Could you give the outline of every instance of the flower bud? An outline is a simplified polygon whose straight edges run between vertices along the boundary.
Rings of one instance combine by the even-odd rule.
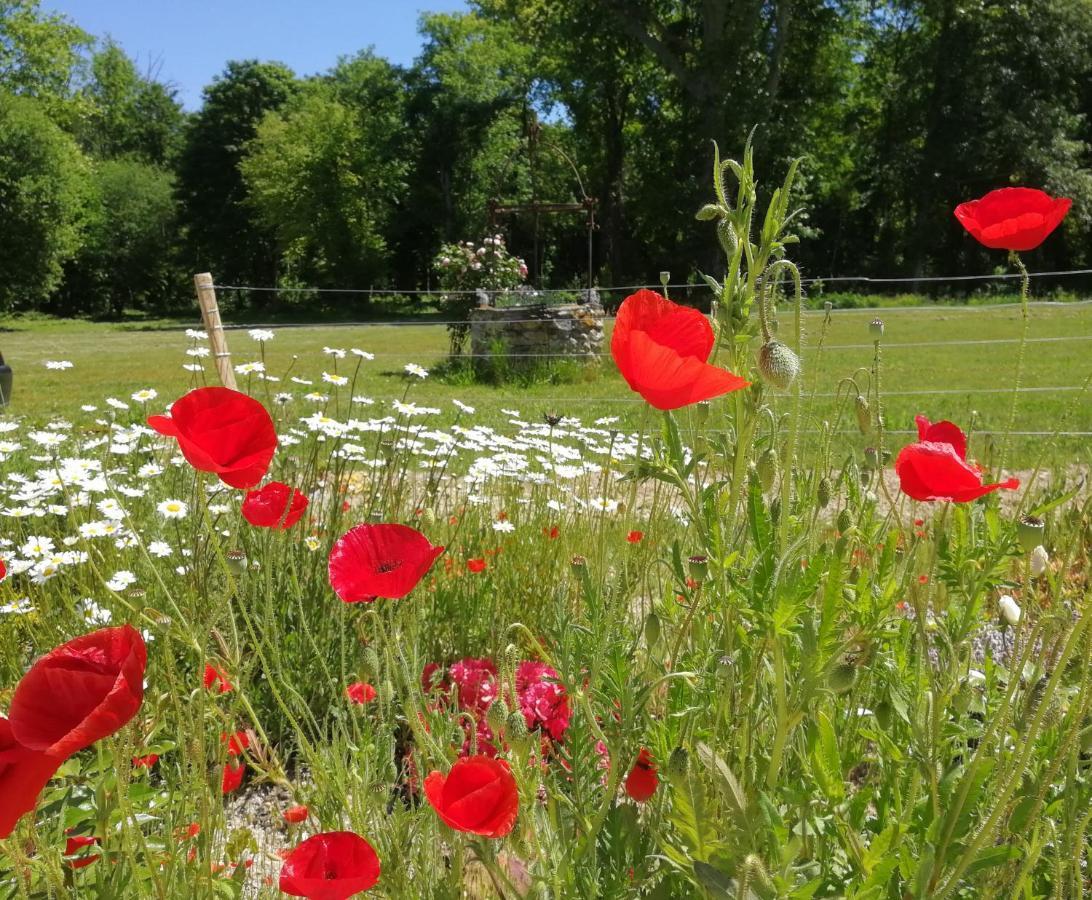
[[[365,665],[367,666],[369,672],[373,677],[379,675],[381,668],[378,654],[374,646],[368,645],[363,652]]]
[[[817,486],[817,500],[820,508],[825,508],[829,505],[832,495],[830,481],[825,477],[821,477]]]
[[[708,571],[708,557],[703,555],[695,555],[688,558],[688,568],[690,577],[695,581],[701,582],[706,578]]]
[[[833,668],[828,678],[828,685],[835,693],[842,694],[850,690],[856,682],[857,678],[857,668],[846,663],[841,663]]]
[[[1011,595],[1002,595],[998,602],[998,606],[1000,614],[1005,623],[1011,626],[1017,625],[1021,618],[1022,612],[1020,607]]]
[[[780,389],[787,389],[800,373],[801,367],[800,358],[786,345],[777,339],[771,339],[764,344],[759,351],[758,368],[765,381]]]
[[[854,408],[860,432],[863,434],[868,434],[872,427],[870,407],[866,398],[858,393],[855,400]]]
[[[1021,547],[1025,552],[1029,553],[1037,546],[1041,545],[1045,529],[1045,522],[1040,518],[1031,515],[1020,518],[1017,527],[1017,536]]]
[[[1046,550],[1042,545],[1037,545],[1031,552],[1029,559],[1029,566],[1032,576],[1037,577],[1041,576],[1047,570],[1049,562],[1049,556]]]
[[[866,469],[874,470],[878,469],[880,464],[880,455],[877,449],[873,447],[867,447],[864,451],[864,460]]]
[[[685,747],[677,746],[670,755],[666,769],[667,776],[671,782],[677,785],[685,781],[689,768],[689,754]]]
[[[883,700],[874,707],[874,714],[879,725],[885,731],[889,729],[892,723],[893,711],[893,707],[889,701]]]
[[[436,511],[431,507],[427,507],[422,511],[421,518],[423,523],[428,526],[434,525],[436,521]]]
[[[870,322],[869,327],[870,335],[877,340],[884,335],[884,323],[881,319],[877,318]]]
[[[839,512],[837,519],[837,527],[839,532],[846,532],[852,527],[853,523],[851,514],[847,507]]]
[[[522,711],[517,709],[509,714],[505,727],[505,735],[510,744],[519,749],[526,749],[531,737]]]
[[[771,448],[767,448],[760,456],[756,464],[756,472],[763,490],[767,492],[773,489],[778,473],[778,462],[776,452]]]
[[[506,703],[503,697],[497,697],[487,710],[486,715],[486,722],[495,735],[499,735],[503,731],[506,726],[509,715],[509,711]]]
[[[648,648],[653,649],[658,645],[661,635],[661,621],[654,610],[647,615],[644,625],[644,637]]]
[[[824,311],[828,313],[833,310],[833,303],[830,300],[824,301],[823,306]]]

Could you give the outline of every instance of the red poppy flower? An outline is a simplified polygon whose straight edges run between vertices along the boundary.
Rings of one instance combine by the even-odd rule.
[[[520,707],[529,730],[541,729],[556,741],[562,740],[571,720],[571,709],[564,686],[560,684],[557,671],[542,662],[526,661],[519,664],[516,674],[516,688]]]
[[[657,769],[648,750],[642,748],[634,765],[627,777],[625,783],[625,791],[627,795],[639,803],[643,803],[653,796],[659,784]]]
[[[58,769],[64,760],[25,748],[15,740],[9,720],[0,715],[0,840],[8,837],[21,817],[35,808],[39,794]]]
[[[65,861],[71,869],[78,869],[86,867],[100,858],[99,854],[76,856],[79,850],[98,844],[98,839],[94,837],[76,836],[67,838],[66,843],[65,856],[71,858]]]
[[[628,543],[635,544],[640,543],[644,536],[643,532],[638,530],[634,530],[629,532],[626,539]]]
[[[493,838],[501,838],[512,832],[518,813],[518,789],[506,762],[481,755],[458,759],[446,776],[435,770],[424,780],[426,798],[442,820],[453,829]]]
[[[560,531],[558,526],[555,525],[548,529],[544,528],[542,533],[547,536],[551,540],[555,540],[560,536]]]
[[[136,768],[147,768],[149,769],[155,765],[159,758],[158,754],[150,754],[145,756],[135,757],[132,758],[132,765]]]
[[[657,409],[675,409],[749,386],[746,380],[706,362],[714,345],[714,334],[710,323],[698,310],[676,304],[650,290],[640,290],[623,301],[616,318],[611,343],[612,354],[620,372],[631,388]]]
[[[894,464],[902,491],[913,499],[921,501],[950,500],[956,502],[968,502],[999,489],[1016,490],[1019,486],[1019,479],[1012,478],[1000,483],[983,484],[980,471],[965,460],[966,442],[962,432],[950,422],[931,424],[923,417],[919,417],[918,425],[920,441],[902,448]]]
[[[329,555],[329,580],[336,593],[343,602],[370,602],[377,598],[400,599],[410,593],[445,548],[433,546],[424,535],[412,528],[398,524],[362,524],[353,528],[336,541]]]
[[[238,789],[242,783],[245,773],[246,766],[242,761],[236,764],[227,763],[223,766],[221,785],[221,792],[226,795]]]
[[[469,572],[476,574],[483,572],[486,568],[487,564],[485,559],[478,558],[468,560],[466,565]]]
[[[286,529],[298,522],[309,503],[307,496],[300,491],[280,482],[271,482],[258,490],[248,491],[242,504],[241,511],[247,522],[257,527]]]
[[[345,693],[348,699],[354,703],[359,705],[363,705],[375,699],[377,695],[376,689],[371,684],[358,681],[346,686]]]
[[[211,664],[206,664],[203,677],[203,684],[206,689],[212,688],[214,685],[218,685],[218,692],[222,694],[231,691],[233,687],[227,675],[224,670]]]
[[[1070,208],[1072,201],[1066,198],[1053,198],[1040,190],[1021,187],[1011,187],[991,191],[980,199],[961,203],[955,210],[955,216],[969,233],[986,247],[1014,251],[1028,251],[1037,248],[1060,223]]]
[[[172,404],[170,417],[160,415],[148,417],[148,425],[161,434],[176,438],[183,456],[196,469],[217,474],[224,483],[236,488],[251,488],[258,484],[268,469],[277,445],[277,438],[272,419],[261,403],[245,394],[222,387],[206,387],[191,391]]]
[[[342,831],[317,834],[298,845],[285,860],[280,872],[279,885],[281,891],[292,896],[309,898],[313,900],[344,900],[356,893],[368,890],[378,882],[381,869],[380,860],[369,842],[355,833]]]
[[[238,756],[242,754],[250,745],[250,739],[246,731],[241,730],[231,734],[221,733],[221,742],[226,744],[229,755]]]
[[[19,683],[12,699],[9,715],[14,739],[25,747],[62,759],[117,731],[134,717],[143,700],[143,680],[147,658],[145,645],[140,633],[128,625],[102,629],[72,640],[51,651],[35,663]]]
[[[7,576],[7,568],[5,562],[2,560],[0,560],[0,581],[3,581]]]
[[[297,805],[288,808],[282,814],[285,821],[291,824],[298,824],[306,820],[309,814],[309,808],[305,805]]]

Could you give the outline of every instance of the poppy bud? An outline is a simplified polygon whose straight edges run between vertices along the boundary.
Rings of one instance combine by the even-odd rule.
[[[800,373],[801,365],[799,357],[786,345],[779,340],[771,339],[762,346],[759,352],[758,367],[763,379],[779,389],[787,389]]]
[[[1022,612],[1020,607],[1011,595],[1002,595],[998,602],[998,606],[1000,614],[1004,622],[1011,626],[1016,626],[1019,622],[1021,618]]]
[[[872,447],[867,447],[864,451],[864,459],[866,469],[874,470],[878,468],[880,464],[880,455],[876,448]]]
[[[522,711],[518,709],[509,714],[505,727],[506,738],[514,747],[520,750],[526,750],[530,740],[530,734],[527,728],[526,721]]]
[[[1032,551],[1029,558],[1029,566],[1032,576],[1037,577],[1041,576],[1047,570],[1049,562],[1049,557],[1047,551],[1042,545],[1038,545]]]
[[[869,332],[872,337],[877,340],[883,336],[885,326],[882,320],[877,318],[871,321],[869,325]]]
[[[877,722],[883,730],[887,731],[890,727],[892,719],[893,709],[891,705],[886,699],[875,705],[874,712]]]
[[[853,687],[856,682],[858,673],[856,667],[842,662],[833,669],[828,677],[828,685],[835,693],[840,694],[846,693]]]
[[[831,486],[829,481],[826,477],[822,477],[817,486],[817,500],[820,508],[826,508],[830,502],[831,498]]]
[[[232,549],[225,552],[225,561],[229,570],[234,577],[239,577],[246,571],[247,563],[247,557],[245,552],[241,549]]]
[[[498,735],[504,730],[509,713],[507,705],[502,697],[497,697],[486,712],[486,722],[489,728],[493,731],[495,735]]]
[[[380,684],[379,694],[381,702],[386,705],[392,702],[394,695],[394,690],[392,682],[388,679],[384,679]]]
[[[1017,526],[1017,536],[1023,551],[1029,553],[1041,544],[1045,529],[1045,524],[1042,518],[1028,515],[1021,518]]]
[[[724,213],[721,207],[715,204],[706,204],[698,210],[695,216],[696,220],[701,221],[711,221],[723,217]]]
[[[839,512],[837,519],[837,527],[839,531],[844,533],[852,527],[853,523],[851,514],[847,507]]]
[[[690,577],[694,580],[700,582],[706,578],[708,570],[708,557],[703,555],[696,555],[688,557],[688,566]]]
[[[363,650],[364,661],[370,673],[374,676],[380,674],[381,666],[378,654],[374,646],[369,645]]]
[[[767,492],[772,490],[777,478],[778,472],[778,463],[776,454],[772,448],[768,448],[761,455],[756,464],[756,471],[763,490]]]
[[[685,780],[687,776],[689,767],[689,754],[685,747],[677,746],[672,752],[669,758],[666,771],[667,776],[673,783],[677,785]]]
[[[506,646],[504,657],[504,671],[507,679],[513,677],[518,668],[520,660],[520,650],[516,644],[511,643]]]
[[[871,413],[869,404],[866,398],[858,393],[855,400],[854,408],[860,432],[867,435],[871,429]]]
[[[660,620],[655,611],[651,611],[646,618],[644,625],[644,635],[646,643],[649,649],[653,649],[658,645],[661,635],[661,625]]]
[[[436,523],[436,515],[435,510],[431,507],[426,507],[422,512],[421,518],[423,523],[430,526]]]
[[[544,414],[544,419],[548,425],[552,427],[558,425],[562,418],[555,412]]]

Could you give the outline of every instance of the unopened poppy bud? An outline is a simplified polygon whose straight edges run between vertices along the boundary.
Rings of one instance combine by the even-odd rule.
[[[817,486],[817,500],[820,508],[825,508],[829,505],[832,495],[830,481],[825,477],[821,477]]]
[[[883,730],[889,730],[892,721],[893,709],[892,705],[886,699],[875,705],[874,714],[878,723]]]
[[[225,552],[225,560],[228,568],[234,577],[239,577],[246,571],[248,559],[245,552],[241,549],[231,549]]]
[[[877,318],[870,322],[869,327],[870,335],[877,340],[883,336],[885,327],[884,323],[881,319]]]
[[[772,489],[776,481],[778,473],[778,463],[777,456],[772,448],[768,448],[761,455],[756,464],[756,471],[762,487],[764,491],[768,492]]]
[[[579,555],[572,555],[570,562],[570,566],[574,572],[580,572],[586,569],[587,562],[586,557]]]
[[[759,351],[758,368],[765,381],[780,389],[787,389],[800,373],[801,365],[799,357],[784,343],[775,339],[771,339],[764,344]]]
[[[1042,545],[1037,545],[1031,552],[1029,559],[1029,566],[1032,576],[1037,577],[1041,576],[1047,570],[1049,562],[1049,557],[1047,551]]]
[[[1030,553],[1037,546],[1041,545],[1045,529],[1044,520],[1038,517],[1028,515],[1021,518],[1017,526],[1017,534],[1020,545],[1024,552]]]
[[[486,715],[486,722],[495,735],[499,735],[505,728],[509,714],[509,711],[503,697],[497,697],[487,710]]]
[[[526,721],[521,710],[516,710],[509,714],[505,726],[505,732],[507,740],[518,749],[525,749],[530,739],[530,734],[527,728]]]
[[[685,781],[689,768],[689,754],[685,747],[677,746],[670,755],[666,770],[667,777],[674,783],[678,784]]]
[[[661,625],[660,620],[655,611],[651,611],[646,618],[644,625],[644,635],[646,643],[649,649],[653,649],[658,645],[661,635]]]
[[[836,693],[841,694],[850,690],[856,682],[858,673],[856,667],[846,663],[842,663],[834,667],[828,678],[828,686]]]
[[[369,521],[373,524],[383,524],[385,517],[381,510],[373,510],[369,515]]]
[[[431,507],[427,507],[422,511],[421,518],[423,523],[430,526],[436,523],[436,515],[435,510]]]
[[[372,675],[375,676],[379,674],[381,668],[378,654],[374,646],[368,645],[363,652],[365,664]]]
[[[696,555],[688,557],[688,569],[691,578],[696,581],[702,581],[706,578],[708,571],[708,557],[703,555]]]
[[[1011,595],[1002,595],[998,602],[998,606],[1001,617],[1005,623],[1011,626],[1016,626],[1019,622],[1021,618],[1022,612],[1020,607]]]
[[[715,204],[705,204],[697,212],[695,218],[699,221],[712,221],[718,218],[722,217],[722,208]]]
[[[869,404],[866,398],[862,395],[858,394],[855,399],[854,408],[860,432],[867,435],[871,429],[871,413]]]
[[[837,527],[839,531],[844,533],[852,527],[852,517],[848,508],[844,508],[839,513],[837,519]]]

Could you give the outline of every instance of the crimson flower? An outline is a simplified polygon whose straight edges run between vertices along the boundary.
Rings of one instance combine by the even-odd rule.
[[[207,663],[203,675],[203,684],[206,689],[211,689],[214,685],[218,687],[218,692],[222,694],[231,691],[233,687],[227,675],[222,668]]]
[[[483,572],[487,566],[486,560],[482,558],[477,558],[468,560],[466,565],[469,572],[476,574]]]
[[[626,298],[619,309],[612,334],[611,351],[620,372],[631,388],[656,408],[663,410],[675,409],[746,387],[749,383],[736,375],[706,363],[714,344],[714,334],[710,323],[698,310],[673,303],[654,291],[644,289]]]
[[[445,548],[433,546],[424,535],[410,527],[398,524],[362,524],[353,528],[336,541],[329,555],[329,580],[336,594],[344,602],[370,602],[377,598],[400,599],[410,593]]]
[[[363,705],[375,699],[377,695],[376,689],[371,684],[357,681],[347,686],[345,690],[346,697],[355,704]]]
[[[142,703],[144,675],[147,657],[145,644],[139,632],[128,625],[102,629],[69,641],[46,654],[33,665],[16,688],[9,711],[12,735],[23,746],[63,760],[100,739],[115,733],[133,718]]]
[[[298,522],[309,503],[307,496],[300,491],[280,482],[272,482],[257,490],[248,491],[242,504],[241,511],[247,522],[257,527],[286,529]]]
[[[560,684],[558,672],[544,663],[533,661],[526,661],[519,664],[516,674],[516,688],[519,702],[528,730],[541,729],[556,741],[562,740],[571,720],[571,709],[564,686]]]
[[[644,536],[644,532],[637,530],[633,530],[628,533],[626,540],[632,544],[637,544],[641,542]]]
[[[91,864],[100,858],[100,854],[86,854],[81,856],[77,855],[80,850],[97,844],[99,838],[83,836],[73,836],[66,839],[65,856],[70,858],[66,861],[70,868],[75,869],[83,868]]]
[[[442,820],[453,829],[493,838],[501,838],[512,832],[518,813],[518,789],[507,762],[481,755],[457,759],[446,776],[437,771],[430,773],[425,780],[424,788],[427,799]]]
[[[152,768],[160,757],[156,754],[148,754],[148,755],[132,758],[132,764],[134,768]]]
[[[246,731],[241,730],[231,734],[221,733],[221,742],[226,744],[229,755],[236,756],[242,755],[245,750],[250,747],[250,739]]]
[[[922,415],[916,418],[920,440],[903,448],[896,459],[895,470],[899,478],[902,491],[913,499],[921,501],[949,500],[960,503],[971,501],[999,489],[1015,490],[1019,487],[1020,481],[1014,478],[998,483],[983,484],[979,469],[966,462],[966,437],[957,425],[946,421],[931,423]]]
[[[277,445],[277,437],[271,417],[260,402],[240,392],[221,387],[205,387],[191,391],[172,404],[170,417],[159,415],[148,417],[148,424],[160,434],[176,438],[183,456],[194,468],[216,474],[229,486],[241,489],[255,487],[267,472]]]
[[[299,844],[286,858],[280,872],[279,889],[286,894],[318,900],[344,900],[356,893],[368,890],[376,884],[380,875],[380,860],[369,842],[355,833],[342,831],[317,834]]]
[[[5,562],[2,560],[0,560],[0,581],[2,581],[6,578],[7,574],[7,568]]]
[[[298,824],[306,820],[309,814],[309,808],[305,805],[298,805],[287,808],[282,815],[285,821],[291,824]]]
[[[39,794],[64,761],[24,747],[15,740],[9,720],[0,715],[0,840],[8,837],[21,817],[35,808]]]
[[[627,777],[624,785],[626,794],[637,802],[642,803],[651,798],[657,789],[659,782],[656,767],[648,750],[642,747],[634,765]]]
[[[980,199],[959,204],[954,211],[956,218],[975,239],[988,248],[1015,251],[1029,251],[1038,247],[1060,223],[1070,209],[1072,201],[1067,198],[1053,198],[1041,190],[1021,187],[1010,187],[991,191]]]
[[[221,788],[221,792],[225,795],[233,792],[239,788],[244,778],[246,766],[242,761],[238,763],[225,763],[222,771]]]

